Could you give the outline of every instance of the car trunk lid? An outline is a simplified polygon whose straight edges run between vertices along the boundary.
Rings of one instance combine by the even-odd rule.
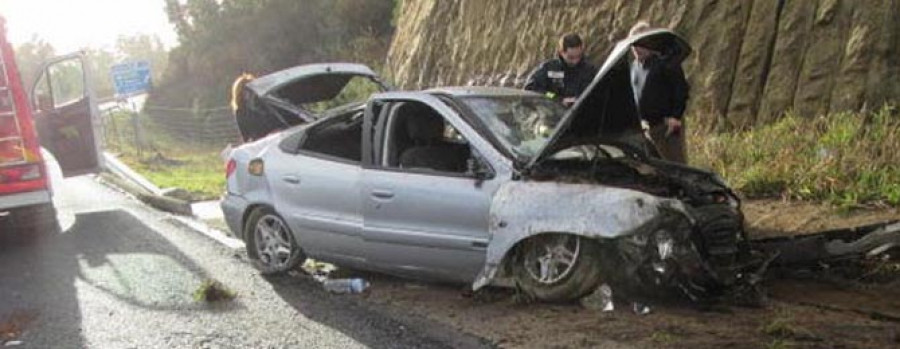
[[[242,134],[264,135],[294,125],[311,122],[321,117],[321,111],[309,108],[313,104],[333,101],[337,103],[348,103],[352,101],[335,100],[346,96],[345,90],[352,87],[348,85],[357,77],[372,82],[378,92],[390,90],[390,86],[383,82],[374,71],[364,65],[348,63],[326,63],[303,65],[280,71],[257,78],[247,83],[244,88],[252,92],[265,107],[258,108],[257,112],[236,113],[237,124]],[[369,96],[359,96],[365,99]]]

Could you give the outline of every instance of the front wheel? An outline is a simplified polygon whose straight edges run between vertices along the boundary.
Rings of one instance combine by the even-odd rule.
[[[285,273],[295,268],[305,261],[306,257],[293,235],[288,226],[280,216],[271,209],[267,208],[258,208],[251,213],[244,228],[245,241],[249,257],[253,260],[253,264],[263,275],[272,275]]]
[[[556,302],[563,302],[576,300],[590,293],[597,287],[601,280],[600,267],[600,246],[596,241],[575,235],[554,233],[534,236],[522,242],[517,249],[512,272],[519,286],[524,292],[541,301]]]

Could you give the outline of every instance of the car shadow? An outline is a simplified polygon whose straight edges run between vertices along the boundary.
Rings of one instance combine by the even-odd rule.
[[[64,343],[68,347],[86,347],[82,326],[82,310],[79,305],[87,300],[78,297],[97,297],[98,292],[130,305],[153,311],[176,312],[195,312],[199,309],[218,312],[234,310],[243,307],[237,301],[211,306],[194,300],[193,292],[209,276],[206,272],[170,242],[128,212],[119,210],[77,213],[74,225],[61,232],[41,232],[29,239],[20,238],[27,232],[14,232],[0,237],[0,326],[16,327],[6,338],[0,337],[0,342],[18,337],[29,347],[57,347]]]
[[[363,344],[372,348],[397,347],[438,348],[490,348],[494,347],[489,341],[438,324],[430,320],[410,314],[406,314],[399,310],[367,303],[362,295],[334,295],[325,291],[321,283],[309,276],[302,273],[289,276],[271,276],[266,278],[279,296],[307,318],[337,330]],[[388,277],[382,275],[350,270],[350,274],[365,277]],[[342,270],[340,274],[347,275],[347,271]]]

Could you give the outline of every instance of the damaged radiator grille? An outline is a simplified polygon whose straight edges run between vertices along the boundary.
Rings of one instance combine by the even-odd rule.
[[[695,208],[694,213],[698,221],[699,236],[702,240],[701,245],[704,251],[713,263],[723,267],[733,263],[738,251],[739,238],[742,227],[740,215],[730,207],[723,205],[708,205],[701,207]]]

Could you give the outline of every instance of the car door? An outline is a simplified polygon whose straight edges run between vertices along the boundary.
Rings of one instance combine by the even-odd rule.
[[[351,266],[362,264],[361,246],[362,218],[359,199],[361,175],[360,158],[360,141],[347,142],[346,137],[360,137],[362,119],[360,111],[358,120],[354,121],[338,117],[314,124],[302,132],[303,139],[295,151],[273,150],[273,156],[266,158],[266,170],[276,208],[299,238],[299,243],[310,257]],[[332,131],[345,125],[351,125],[347,130]],[[354,146],[356,151],[345,151]],[[345,117],[351,119],[352,114]]]
[[[489,238],[488,226],[491,199],[499,184],[490,175],[490,165],[480,159],[476,160],[480,143],[464,142],[477,137],[477,133],[439,99],[426,94],[411,93],[403,97],[383,100],[386,104],[378,114],[372,113],[370,122],[376,129],[365,142],[377,150],[364,166],[362,191],[363,213],[363,238],[366,242],[366,256],[373,266],[397,273],[470,282],[482,267]],[[397,157],[388,154],[399,150],[392,148],[392,143],[400,142],[403,126],[397,123],[404,117],[402,107],[414,103],[443,120],[449,129],[458,130],[458,141],[469,147],[473,159],[485,170],[480,174],[421,168],[404,168],[399,166]]]
[[[52,153],[60,164],[64,177],[98,172],[102,164],[100,148],[101,138],[97,108],[90,82],[88,67],[83,54],[78,53],[53,59],[45,64],[41,69],[37,79],[33,86],[31,95],[34,112],[34,118],[41,145]]]

